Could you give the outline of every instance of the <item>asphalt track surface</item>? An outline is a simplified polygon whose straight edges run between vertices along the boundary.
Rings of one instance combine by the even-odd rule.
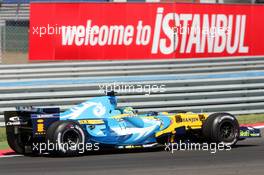
[[[244,175],[264,175],[264,138],[252,139],[239,142],[237,147],[229,151],[219,151],[214,154],[210,153],[210,151],[177,151],[173,153],[167,152],[163,149],[159,150],[126,152],[113,152],[92,154],[78,157],[66,157],[62,158],[45,156],[43,157],[16,157],[0,158],[0,174],[3,175],[7,174],[30,175],[45,174],[50,175],[54,174],[59,175],[67,175],[84,174],[89,175],[98,174],[117,175],[124,174],[128,175],[135,174],[139,175],[146,174],[152,175],[175,174],[180,174],[189,175],[187,174],[204,175],[210,174],[219,175],[235,175],[239,174]]]

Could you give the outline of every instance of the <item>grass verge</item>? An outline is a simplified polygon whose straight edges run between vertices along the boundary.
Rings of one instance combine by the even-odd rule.
[[[240,124],[249,124],[260,123],[264,123],[264,114],[251,114],[249,115],[241,115],[237,117],[238,120]]]
[[[0,127],[0,142],[6,141],[6,134],[5,127]]]
[[[9,148],[9,147],[6,140],[6,132],[4,127],[0,127],[0,150],[10,149]]]
[[[7,142],[5,141],[1,142],[0,143],[0,150],[5,150],[9,149],[9,146]]]

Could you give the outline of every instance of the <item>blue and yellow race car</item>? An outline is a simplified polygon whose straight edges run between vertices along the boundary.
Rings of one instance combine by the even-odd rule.
[[[232,114],[226,113],[216,113],[209,115],[205,113],[196,113],[180,111],[160,112],[151,112],[144,114],[140,114],[131,107],[117,108],[117,98],[114,92],[110,92],[105,96],[92,98],[61,113],[59,108],[36,108],[30,107],[28,108],[20,107],[15,111],[8,111],[4,112],[8,144],[16,153],[25,154],[32,153],[36,154],[45,153],[65,155],[75,155],[90,150],[98,150],[108,148],[134,148],[153,147],[163,145],[167,143],[173,143],[181,141],[209,142],[220,143],[231,146],[236,144],[237,141],[248,137],[260,137],[260,130],[249,127],[239,127],[238,121]]]

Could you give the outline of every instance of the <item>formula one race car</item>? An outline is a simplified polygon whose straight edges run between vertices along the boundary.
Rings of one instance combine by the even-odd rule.
[[[238,122],[234,116],[228,113],[215,113],[210,115],[203,113],[198,114],[194,113],[181,111],[159,112],[151,112],[144,114],[139,114],[131,107],[117,108],[117,99],[114,92],[109,92],[106,96],[96,97],[82,103],[61,113],[59,108],[24,108],[20,107],[15,111],[8,111],[4,112],[8,144],[11,148],[18,153],[22,154],[33,153],[45,153],[64,155],[75,155],[88,150],[95,150],[107,148],[133,148],[152,147],[185,140],[199,142],[222,143],[230,146],[235,145],[238,140],[250,137],[260,137],[260,130],[248,127],[239,127]]]

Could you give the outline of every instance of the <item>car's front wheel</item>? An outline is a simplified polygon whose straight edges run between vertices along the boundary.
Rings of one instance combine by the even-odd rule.
[[[228,113],[216,113],[211,115],[207,118],[203,124],[202,130],[203,134],[207,141],[212,142],[218,143],[222,143],[227,146],[231,146],[235,145],[239,138],[239,124],[236,118],[232,115]]]

